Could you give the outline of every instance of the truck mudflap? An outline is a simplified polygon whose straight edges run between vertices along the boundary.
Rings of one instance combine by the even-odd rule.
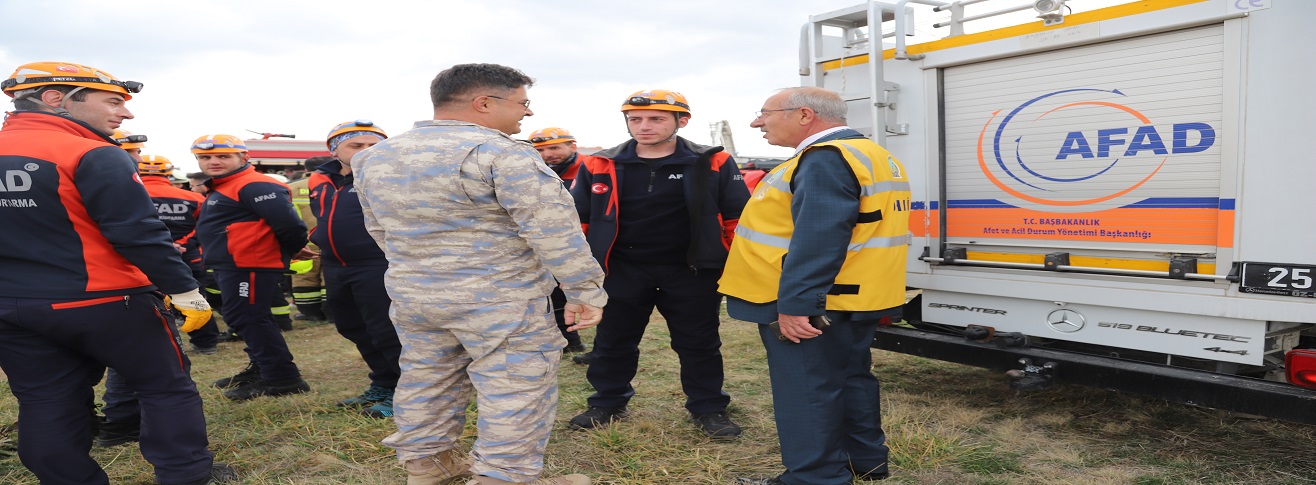
[[[872,348],[1001,371],[1012,371],[1013,377],[1026,368],[1048,366],[1045,379],[1136,394],[1208,408],[1262,416],[1299,423],[1316,425],[1316,389],[1307,389],[1289,384],[1093,355],[1025,347],[1002,347],[995,344],[967,340],[963,337],[901,327],[879,327]]]

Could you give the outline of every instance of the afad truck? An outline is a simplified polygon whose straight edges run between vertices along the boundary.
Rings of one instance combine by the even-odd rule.
[[[1316,2],[1303,0],[1150,0],[1081,11],[1084,1],[960,1],[906,0],[894,3],[872,2],[811,17],[802,32],[800,57],[802,84],[839,91],[849,106],[848,124],[871,136],[904,163],[914,187],[907,285],[919,292],[905,307],[906,324],[880,329],[875,348],[1006,371],[1014,387],[1027,390],[1067,382],[1138,393],[1190,404],[1316,424],[1316,159],[1316,30]],[[964,23],[1020,10],[1039,17],[1039,21],[964,35]],[[950,17],[934,25],[951,33],[940,40],[906,45],[915,17]]]

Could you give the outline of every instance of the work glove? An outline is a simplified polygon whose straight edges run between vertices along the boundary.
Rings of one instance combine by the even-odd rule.
[[[199,289],[194,289],[184,293],[169,295],[170,301],[185,317],[184,323],[179,329],[184,332],[191,332],[199,329],[211,319],[213,312],[208,302],[200,293]]]

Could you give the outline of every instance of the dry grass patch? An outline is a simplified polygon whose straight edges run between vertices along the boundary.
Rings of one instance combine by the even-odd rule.
[[[1309,459],[1316,427],[1241,418],[1224,413],[1073,386],[1025,394],[1010,391],[1000,373],[892,353],[875,352],[874,369],[883,383],[883,411],[892,454],[892,478],[883,483],[922,484],[1194,484],[1201,483],[1316,484],[1316,460]],[[678,379],[679,366],[662,319],[656,315],[644,340],[630,419],[611,427],[587,432],[567,430],[567,420],[586,409],[586,399],[592,391],[585,378],[585,367],[564,362],[560,375],[560,399],[556,426],[545,461],[550,474],[585,473],[605,485],[725,484],[740,475],[768,476],[781,471],[764,353],[755,326],[725,319],[723,327],[726,391],[733,397],[729,413],[746,431],[739,441],[715,442],[703,436],[688,420]],[[391,484],[405,481],[392,451],[378,442],[393,431],[392,421],[366,418],[334,406],[335,401],[361,393],[367,384],[365,367],[350,344],[327,325],[303,326],[286,335],[313,392],[302,395],[237,403],[225,401],[208,383],[239,371],[246,361],[239,344],[223,344],[217,355],[194,356],[194,374],[205,402],[212,450],[220,460],[236,465],[246,484]],[[151,469],[132,445],[92,451],[116,483],[151,483]],[[37,481],[3,445],[14,436],[0,429],[0,484],[30,485]],[[0,392],[0,425],[16,420],[16,404],[9,392]],[[468,448],[475,435],[469,426],[462,441]]]

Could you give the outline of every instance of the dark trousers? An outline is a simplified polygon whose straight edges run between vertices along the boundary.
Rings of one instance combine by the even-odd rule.
[[[325,305],[335,317],[334,323],[339,333],[350,341],[354,343],[370,371],[371,384],[390,389],[395,389],[400,375],[399,359],[401,352],[401,344],[389,316],[390,299],[385,288],[384,277],[387,266],[355,266],[347,267],[330,264],[322,267],[326,291]]]
[[[724,376],[719,329],[720,294],[716,291],[720,272],[713,270],[692,271],[684,264],[647,264],[613,260],[604,283],[609,298],[595,336],[592,359],[586,376],[596,392],[587,399],[590,406],[617,408],[625,406],[635,392],[630,383],[637,373],[640,343],[655,306],[665,319],[671,336],[671,347],[679,357],[682,388],[687,397],[685,406],[692,413],[723,412],[731,399],[722,389]]]
[[[19,457],[44,485],[79,484],[109,484],[106,474],[88,454],[92,444],[93,414],[93,387],[109,366],[115,368],[136,393],[141,409],[140,453],[154,466],[157,483],[172,484],[203,479],[209,475],[213,456],[209,453],[201,398],[186,371],[187,358],[180,349],[180,338],[165,312],[162,300],[150,293],[78,301],[0,298],[0,366],[8,377],[11,391],[19,401]]]
[[[140,406],[134,390],[128,385],[127,380],[114,369],[110,367],[106,373],[105,388],[102,398],[104,404],[102,411],[108,421],[117,423],[126,422],[140,422]],[[185,369],[190,375],[190,360],[184,359]],[[166,319],[174,323],[173,314],[166,314]],[[172,332],[178,333],[176,324]]]
[[[284,276],[280,273],[224,270],[216,269],[213,273],[221,291],[223,304],[222,314],[229,327],[242,338],[246,345],[244,350],[259,369],[262,379],[268,381],[283,381],[300,378],[300,374],[281,332],[269,309],[274,295],[282,291],[279,285]]]
[[[768,325],[758,325],[768,360],[776,422],[783,463],[787,470],[780,478],[789,485],[835,485],[851,483],[853,476],[872,472],[876,475],[886,471],[888,450],[881,424],[878,380],[871,372],[871,346],[878,320],[854,321],[844,319],[830,312],[834,324],[817,337],[803,340],[798,344],[778,340]]]
[[[564,308],[567,302],[567,299],[561,287],[554,287],[553,291],[550,296],[551,303],[553,308],[555,321],[560,332],[567,341],[568,346],[574,346],[583,344],[577,331],[567,331],[568,327],[565,322],[565,312]]]

